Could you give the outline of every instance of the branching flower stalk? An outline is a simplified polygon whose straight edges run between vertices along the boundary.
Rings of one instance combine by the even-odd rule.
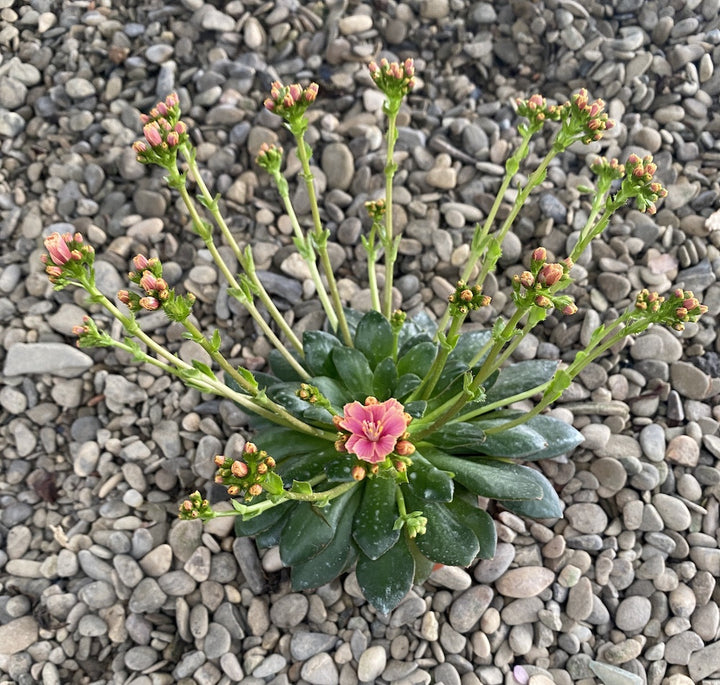
[[[316,100],[319,86],[314,82],[304,89],[298,84],[284,86],[279,82],[273,82],[270,97],[266,99],[264,104],[267,109],[285,120],[286,126],[295,139],[297,145],[296,152],[302,168],[301,174],[305,181],[313,220],[314,230],[312,237],[316,249],[326,278],[341,335],[346,345],[352,346],[352,341],[327,247],[329,232],[322,226],[314,183],[314,179],[310,166],[311,149],[303,138],[309,124],[305,112],[310,104]]]
[[[338,319],[321,278],[317,265],[316,255],[311,238],[304,235],[290,198],[288,182],[282,174],[281,169],[283,149],[279,146],[263,143],[256,159],[257,164],[267,171],[274,180],[295,235],[293,241],[299,253],[307,265],[317,293],[330,326],[333,330],[337,329]]]
[[[383,108],[388,124],[386,138],[387,147],[385,172],[385,223],[381,241],[385,252],[385,274],[383,308],[384,315],[389,318],[393,310],[392,303],[392,293],[394,269],[400,237],[394,235],[393,222],[393,181],[397,168],[394,158],[394,149],[398,137],[397,118],[402,102],[415,85],[415,68],[413,60],[409,58],[401,65],[395,62],[390,63],[385,58],[378,64],[371,61],[369,68],[372,79],[386,97]]]

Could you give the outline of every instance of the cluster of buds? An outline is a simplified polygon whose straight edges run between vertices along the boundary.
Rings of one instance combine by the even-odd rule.
[[[139,253],[133,259],[134,270],[128,273],[128,279],[142,290],[142,294],[126,290],[119,290],[116,297],[134,313],[141,310],[154,311],[162,308],[173,321],[183,321],[189,314],[196,297],[190,293],[184,296],[178,296],[162,277],[162,264],[158,258],[149,258]]]
[[[43,241],[47,254],[41,255],[40,259],[45,266],[45,270],[51,283],[58,289],[62,289],[71,280],[75,279],[85,270],[92,267],[94,259],[94,251],[92,247],[83,243],[83,239],[80,233],[75,234],[54,232]]]
[[[644,314],[654,323],[661,323],[669,326],[678,331],[683,331],[687,322],[696,322],[700,316],[707,312],[708,308],[697,299],[692,291],[677,289],[667,298],[661,296],[656,292],[651,292],[645,289],[637,295],[635,305],[636,311]]]
[[[179,511],[179,518],[183,520],[191,520],[195,519],[208,520],[215,516],[208,500],[203,498],[199,492],[195,491],[185,500],[180,504]]]
[[[215,456],[215,463],[218,467],[214,482],[227,486],[228,495],[242,497],[246,502],[263,493],[263,484],[276,465],[276,461],[263,450],[259,450],[253,442],[247,442],[244,447],[242,459],[232,459],[221,455]]]
[[[464,281],[461,280],[457,282],[455,290],[448,298],[450,306],[450,311],[453,316],[465,315],[472,311],[489,305],[492,297],[482,294],[482,289],[480,285],[470,286]]]
[[[265,108],[289,122],[300,118],[317,97],[319,88],[317,83],[312,83],[304,89],[300,84],[292,84],[288,86],[282,85],[278,80],[271,84],[271,96],[264,101]]]
[[[262,168],[272,175],[279,173],[282,161],[283,152],[283,148],[274,144],[269,144],[264,142],[260,147],[258,154],[256,158],[256,163]]]
[[[627,173],[623,183],[622,189],[626,196],[635,198],[637,207],[641,212],[656,213],[655,203],[659,199],[667,196],[667,191],[660,183],[653,180],[657,167],[653,162],[652,156],[648,155],[641,159],[637,154],[631,154],[626,161],[625,168]]]
[[[386,204],[384,199],[381,198],[377,200],[367,201],[364,206],[368,214],[373,221],[374,222],[379,222],[385,214],[386,210]]]
[[[329,400],[325,397],[317,387],[303,382],[295,394],[302,400],[307,402],[312,405],[324,408],[329,410],[331,407]]]
[[[530,269],[514,276],[513,281],[514,295],[517,304],[526,306],[531,303],[544,309],[555,307],[568,316],[577,313],[577,307],[569,296],[558,296],[554,294],[570,282],[569,272],[573,265],[572,261],[568,258],[559,263],[547,261],[547,252],[542,246],[534,250],[531,256],[531,262]]]
[[[372,79],[379,89],[387,96],[392,108],[397,109],[401,101],[416,85],[414,61],[410,58],[406,59],[402,64],[391,62],[384,58],[378,64],[374,61],[369,64],[369,71]]]
[[[76,344],[78,348],[84,348],[104,346],[108,346],[113,344],[112,338],[106,333],[99,330],[94,320],[88,316],[83,316],[83,325],[76,325],[72,327],[72,333],[78,337]]]
[[[535,94],[525,100],[520,98],[516,99],[517,111],[519,115],[528,119],[530,123],[530,129],[534,132],[539,130],[546,120],[550,120],[555,121],[559,120],[562,114],[562,108],[556,105],[548,105],[545,99],[539,94]]]
[[[165,167],[175,164],[178,147],[187,141],[187,126],[180,119],[180,108],[177,93],[172,93],[163,100],[157,103],[148,114],[141,114],[140,118],[143,125],[144,140],[138,141],[133,144],[133,149],[137,155],[137,160],[142,163],[149,164],[153,163]]]
[[[414,538],[418,535],[424,535],[426,532],[427,523],[428,521],[421,511],[413,511],[398,519],[394,526],[398,528],[404,526],[407,531],[408,537]]]
[[[622,179],[625,175],[625,165],[622,164],[615,158],[608,160],[605,156],[596,158],[594,162],[590,165],[591,170],[608,184],[616,180]]]
[[[604,132],[614,127],[615,122],[609,118],[605,110],[605,102],[600,98],[590,103],[587,89],[581,88],[577,93],[573,94],[571,101],[564,106],[570,116],[569,123],[569,128],[573,135],[581,135],[580,139],[586,144],[601,139]]]
[[[395,334],[398,334],[402,328],[406,320],[407,316],[406,312],[398,309],[391,314],[389,321],[392,329]]]

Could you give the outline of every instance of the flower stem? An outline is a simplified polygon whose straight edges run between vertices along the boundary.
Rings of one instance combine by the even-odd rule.
[[[294,132],[297,148],[297,154],[302,166],[302,175],[305,181],[310,204],[314,227],[314,237],[320,260],[326,278],[342,337],[346,345],[352,348],[353,344],[333,270],[327,248],[327,234],[323,229],[309,161],[308,147],[304,140],[304,132]]]
[[[389,108],[387,112],[388,120],[387,143],[387,155],[385,169],[385,200],[386,204],[385,219],[385,230],[383,238],[383,243],[385,254],[384,312],[388,320],[392,312],[392,294],[394,267],[397,254],[397,245],[399,241],[395,239],[393,232],[393,178],[398,166],[394,161],[394,148],[398,135],[396,123],[398,111],[394,108]]]
[[[545,390],[549,385],[551,381],[548,381],[528,390],[509,397],[498,400],[456,417],[455,421],[467,421],[480,415],[502,408],[531,397]]]
[[[248,257],[240,248],[228,227],[219,209],[217,198],[213,198],[206,185],[197,166],[194,152],[186,145],[182,145],[181,150],[201,194],[203,205],[207,208],[216,224],[220,229],[227,243],[233,251],[239,263],[252,282],[254,291],[273,319],[297,351],[302,355],[303,351],[302,345],[277,308],[265,289]],[[196,229],[204,225],[193,204],[184,182],[182,186],[173,184],[183,195],[183,200],[191,214]],[[221,265],[224,261],[215,247],[213,257],[225,275],[229,271],[226,264],[224,270]],[[210,231],[198,232],[204,239],[209,250],[213,241]],[[273,343],[282,354],[283,351],[273,339]],[[263,327],[264,320],[260,316],[258,322]],[[178,178],[180,175],[175,168]]]
[[[426,376],[418,387],[412,394],[409,400],[419,399],[420,400],[427,400],[431,395],[444,369],[448,358],[457,343],[458,335],[464,321],[465,315],[458,315],[453,318],[447,334],[441,338],[438,350],[432,365]]]
[[[315,288],[331,327],[334,331],[338,324],[338,318],[334,310],[326,289],[323,283],[317,266],[314,248],[311,241],[303,233],[289,195],[288,184],[279,172],[273,175],[278,191],[291,222],[295,235],[295,242],[299,252],[308,266]]]
[[[213,259],[230,286],[234,296],[238,299],[238,293],[243,291],[240,284],[222,258],[208,230],[204,228],[204,224],[186,187],[184,184],[176,186],[189,212],[194,225],[198,233],[203,239]],[[305,379],[309,378],[309,374],[289,351],[265,320],[255,305],[251,297],[247,295],[241,301],[263,332],[298,374]],[[282,328],[297,350],[302,354],[302,345],[281,315],[279,315],[282,322]],[[249,278],[255,273],[254,266],[248,263],[243,255],[243,263],[250,268]],[[254,287],[252,292],[258,292]],[[256,281],[252,281],[253,286]]]

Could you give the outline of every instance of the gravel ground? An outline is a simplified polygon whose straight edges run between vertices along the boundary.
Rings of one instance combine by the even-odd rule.
[[[720,312],[719,162],[720,25],[718,0],[577,0],[313,2],[109,0],[0,0],[0,329],[4,369],[0,402],[0,683],[179,685],[377,682],[512,685],[512,667],[524,664],[532,685],[720,684],[720,536],[720,349],[714,325]],[[586,180],[591,152],[624,158],[631,151],[653,154],[670,193],[655,218],[623,210],[581,265],[573,291],[581,311],[571,319],[551,317],[516,350],[518,359],[571,357],[601,321],[613,319],[641,286],[664,291],[673,283],[696,291],[710,312],[681,336],[655,329],[589,367],[553,411],[582,430],[587,441],[569,458],[542,464],[566,503],[565,518],[540,523],[497,512],[497,557],[466,569],[441,568],[388,616],[377,615],[362,599],[353,574],[311,593],[292,593],[275,549],[258,554],[250,541],[231,537],[227,521],[181,524],[173,518],[179,500],[191,489],[208,487],[214,454],[236,450],[247,420],[233,405],[200,395],[110,350],[75,350],[70,329],[83,316],[82,293],[51,291],[39,261],[42,236],[54,230],[82,230],[98,252],[98,279],[107,295],[122,287],[130,258],[140,250],[163,258],[169,283],[197,293],[199,323],[222,330],[225,355],[248,366],[260,366],[269,344],[228,298],[205,249],[159,172],[138,165],[129,146],[140,134],[137,113],[177,88],[210,186],[222,192],[232,228],[242,240],[251,240],[268,286],[297,330],[319,325],[321,315],[291,245],[291,228],[267,179],[251,161],[262,141],[289,141],[278,120],[259,107],[272,80],[317,80],[322,88],[309,131],[336,270],[347,302],[360,308],[368,302],[359,236],[368,225],[361,204],[383,187],[382,101],[363,64],[379,56],[415,58],[421,82],[400,115],[395,222],[404,228],[396,293],[405,310],[438,312],[466,253],[473,226],[488,209],[516,134],[511,99],[537,91],[562,102],[579,86],[606,100],[618,125],[602,143],[563,154],[507,239],[499,271],[488,283],[494,302],[477,323],[507,312],[507,286],[528,247],[542,244],[562,258],[590,208],[575,188]],[[199,352],[160,316],[146,315],[144,328],[188,360]],[[308,203],[299,189],[295,205],[307,222]],[[534,144],[531,162],[545,153],[547,137]]]

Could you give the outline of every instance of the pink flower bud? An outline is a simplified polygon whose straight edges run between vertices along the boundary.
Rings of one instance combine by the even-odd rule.
[[[62,268],[58,266],[54,266],[50,265],[45,270],[49,277],[56,278],[62,276]]]
[[[563,314],[568,315],[573,315],[577,313],[578,309],[576,305],[572,303],[570,303],[563,308]]]
[[[157,147],[163,144],[163,140],[161,134],[156,125],[148,124],[143,128],[143,132],[146,139],[149,144],[153,147]]]
[[[234,460],[231,466],[231,473],[236,477],[241,478],[245,477],[248,473],[248,466],[243,462],[238,460]]]
[[[73,260],[77,261],[81,261],[82,259],[82,254],[79,250],[75,249],[71,251],[71,256]]]
[[[545,262],[547,258],[547,253],[544,247],[538,247],[533,251],[532,256],[532,261],[537,262]]]
[[[534,287],[534,279],[532,275],[529,271],[524,271],[519,277],[519,281],[524,288],[528,289]]]
[[[170,148],[175,147],[179,144],[179,136],[176,132],[172,131],[167,134],[166,142]]]
[[[371,74],[371,75],[375,75],[379,70],[378,64],[374,61],[373,61],[369,63],[368,68]]]
[[[288,92],[290,96],[294,102],[299,102],[301,98],[303,93],[302,89],[300,85],[296,83],[289,86]]]
[[[78,325],[74,325],[71,330],[74,335],[79,336],[80,336],[88,332],[87,328],[84,326]]]
[[[137,254],[133,259],[133,264],[135,268],[139,271],[143,271],[148,268],[148,261],[146,257],[141,254]]]
[[[295,102],[290,93],[287,93],[284,97],[282,101],[283,106],[288,109],[293,107],[295,103]]]
[[[318,84],[313,82],[305,89],[304,93],[304,97],[306,102],[310,103],[314,102],[317,97],[319,90]]]
[[[175,107],[179,105],[179,99],[177,93],[173,92],[168,95],[165,100],[165,105],[169,108]]]
[[[120,290],[117,294],[117,299],[122,303],[126,305],[130,305],[131,301],[130,299],[129,292],[126,290]]]
[[[547,296],[540,295],[535,298],[535,304],[541,307],[545,308],[549,308],[552,304],[551,300]]]
[[[244,448],[245,455],[246,454],[254,454],[258,451],[257,447],[254,443],[250,442],[246,442]]]
[[[44,245],[48,252],[52,260],[55,264],[60,266],[72,259],[71,251],[66,240],[58,232],[54,232],[44,240]]]
[[[415,71],[414,60],[411,58],[407,58],[404,63],[404,67],[405,75],[409,78],[414,77]]]
[[[561,264],[555,263],[545,263],[538,274],[538,281],[542,284],[548,286],[554,285],[564,276],[564,270]]]
[[[163,102],[159,102],[156,106],[157,111],[158,111],[161,116],[167,116],[169,110],[168,109],[167,105]]]
[[[142,308],[150,311],[157,310],[160,306],[160,302],[154,297],[144,297],[139,299],[139,304]]]
[[[135,141],[137,142],[133,143],[132,148],[138,155],[143,153],[146,152],[147,148],[145,142],[141,141]]]
[[[174,130],[177,134],[182,135],[186,133],[187,132],[187,128],[186,124],[182,121],[178,121],[175,125]]]
[[[146,270],[140,279],[139,284],[146,292],[150,292],[158,290],[157,283],[158,283],[157,279],[152,272]]]
[[[631,165],[635,165],[639,163],[640,163],[641,160],[640,160],[639,156],[634,153],[630,154],[627,160],[627,164]]]

